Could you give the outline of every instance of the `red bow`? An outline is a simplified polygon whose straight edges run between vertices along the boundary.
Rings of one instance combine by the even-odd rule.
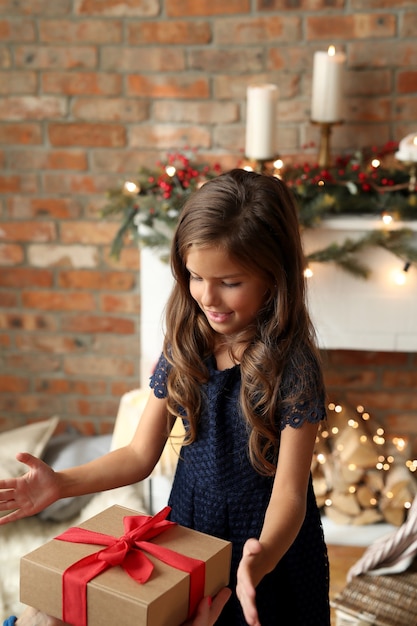
[[[191,558],[159,545],[150,543],[150,540],[176,524],[166,519],[171,510],[170,507],[166,507],[154,516],[127,516],[123,518],[125,534],[119,538],[101,533],[75,527],[70,528],[55,539],[66,541],[109,546],[82,559],[67,568],[63,574],[63,604],[62,619],[66,622],[80,626],[87,626],[87,583],[102,572],[119,564],[137,583],[145,583],[149,578],[154,568],[153,562],[142,552],[146,551],[165,563],[190,574],[189,618],[193,615],[204,593],[205,577],[205,562]]]

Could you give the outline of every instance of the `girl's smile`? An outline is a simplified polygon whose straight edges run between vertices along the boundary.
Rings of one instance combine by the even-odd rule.
[[[220,334],[231,335],[243,330],[253,322],[264,302],[268,287],[267,281],[258,275],[252,273],[232,259],[224,248],[215,246],[207,247],[191,246],[186,259],[186,264],[190,277],[190,293],[206,316],[211,327]]]

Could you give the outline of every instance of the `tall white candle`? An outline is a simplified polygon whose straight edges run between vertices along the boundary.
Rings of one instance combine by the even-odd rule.
[[[334,123],[342,120],[342,110],[343,106],[342,93],[342,88],[344,68],[346,57],[344,53],[336,53],[334,46],[330,46],[327,52],[322,51],[318,51],[314,53],[311,111],[311,120],[318,122]]]
[[[277,115],[278,89],[276,85],[268,84],[247,86],[247,106],[246,135],[245,156],[252,159],[265,160],[275,157],[277,154],[276,137]]]

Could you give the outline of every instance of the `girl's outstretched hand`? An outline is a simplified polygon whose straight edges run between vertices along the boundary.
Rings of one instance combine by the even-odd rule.
[[[18,453],[15,458],[29,467],[29,471],[22,476],[17,478],[0,480],[0,512],[12,511],[0,519],[0,525],[33,515],[39,512],[59,498],[59,488],[56,474],[52,468],[39,459],[27,453]]]
[[[242,607],[246,621],[249,626],[261,626],[256,606],[256,587],[262,577],[259,572],[261,571],[262,551],[262,547],[260,543],[257,539],[252,538],[246,541],[237,573],[237,582],[236,593]]]

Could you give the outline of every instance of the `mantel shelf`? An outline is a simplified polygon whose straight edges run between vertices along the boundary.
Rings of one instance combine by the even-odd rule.
[[[372,217],[363,215],[351,216],[342,215],[329,218],[324,218],[317,229],[324,229],[340,231],[358,231],[387,230],[387,231],[403,229],[408,229],[417,232],[417,219],[415,220],[400,221],[394,220],[389,225],[385,225],[382,221],[380,217]],[[416,219],[417,217],[417,206],[416,208]]]

